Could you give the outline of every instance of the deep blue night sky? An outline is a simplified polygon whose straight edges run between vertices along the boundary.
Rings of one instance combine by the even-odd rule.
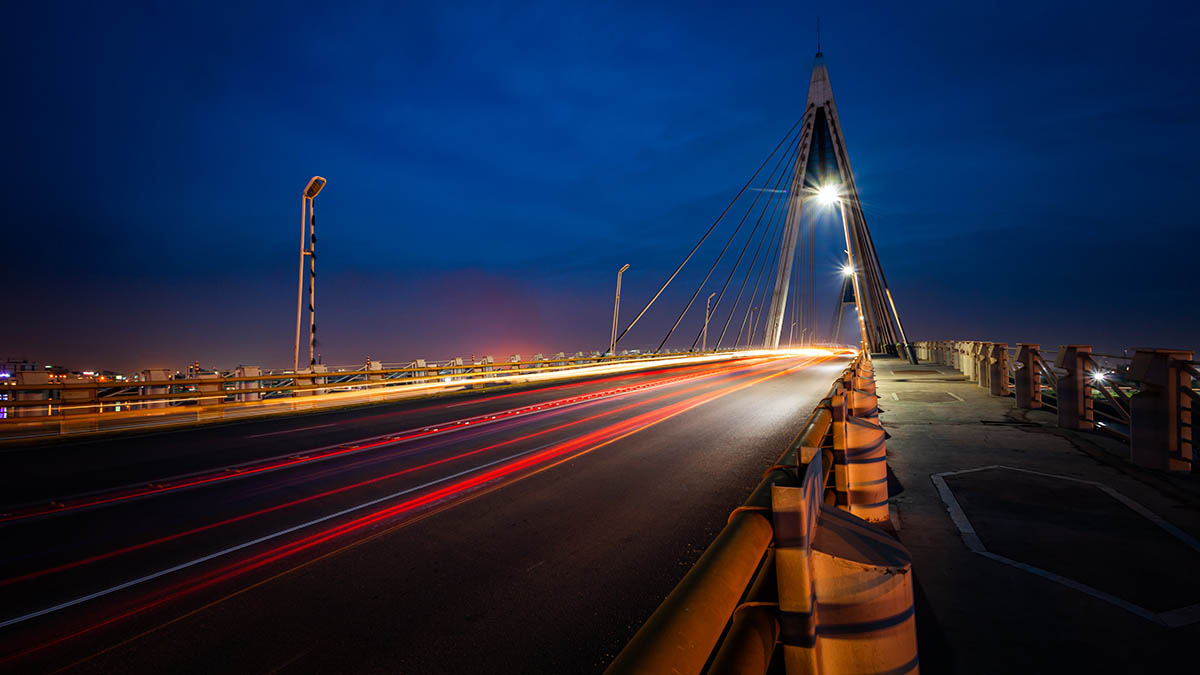
[[[723,9],[644,3],[549,3],[518,9],[506,3],[459,5],[238,3],[236,8],[166,2],[117,11],[94,3],[28,3],[6,10],[3,283],[7,299],[0,329],[0,354],[83,368],[257,364],[290,365],[294,322],[300,191],[313,173],[330,181],[318,201],[320,350],[329,364],[359,363],[368,355],[384,361],[599,348],[606,342],[615,270],[627,262],[622,316],[633,316],[803,110],[820,10],[825,54],[868,220],[910,339],[962,338],[1094,343],[1105,350],[1142,345],[1200,349],[1196,193],[1200,132],[1200,13],[1192,3],[975,3],[733,4]],[[622,345],[654,346],[712,258],[703,256]],[[818,256],[836,277],[832,249]],[[686,343],[702,317],[692,312]]]

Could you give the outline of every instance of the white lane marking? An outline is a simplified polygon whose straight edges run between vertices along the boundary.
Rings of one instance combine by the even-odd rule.
[[[952,392],[947,391],[946,393],[955,399],[960,402],[965,402],[965,399],[957,395]]]
[[[337,426],[336,424],[332,423],[328,424],[318,425],[295,429],[291,429],[273,432],[251,435],[245,436],[246,439],[254,438],[258,438],[306,431],[316,429]]]
[[[556,443],[549,443],[438,479],[381,497],[245,542],[138,578],[40,610],[0,622],[0,628],[16,624],[117,592],[152,580],[229,554],[356,511],[484,469],[550,447]]]
[[[1164,612],[1155,612],[1092,587],[1043,569],[988,551],[980,539],[943,477],[994,469],[1001,469],[1036,475],[1089,485],[1097,488],[1177,538],[1194,550],[1200,553],[1200,542],[1137,502],[1112,488],[1099,482],[1002,465],[990,465],[971,469],[931,474],[930,477],[947,508],[966,545],[972,552],[1068,587],[1114,605],[1154,623],[1171,627],[1179,627],[1200,621],[1200,603]]]

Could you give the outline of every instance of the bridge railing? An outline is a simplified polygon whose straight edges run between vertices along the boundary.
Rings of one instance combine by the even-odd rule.
[[[1078,430],[1097,430],[1129,443],[1131,461],[1142,466],[1164,470],[1200,472],[1200,459],[1195,456],[1195,430],[1192,411],[1200,399],[1200,371],[1191,351],[1164,349],[1135,349],[1132,356],[1095,353],[1090,345],[1063,345],[1057,350],[1043,350],[1037,343],[1021,343],[1012,351],[1006,343],[942,340],[917,343],[918,354],[929,362],[953,366],[972,380],[991,376],[988,386],[992,395],[1009,396],[1007,389],[996,384],[1000,372],[1007,371],[1006,384],[1011,385],[1017,408],[1032,410],[1044,408],[1055,412],[1059,427]],[[1002,363],[1011,357],[1011,369]]]
[[[21,437],[26,429],[37,435],[159,424],[166,418],[218,419],[342,405],[409,396],[417,392],[488,386],[504,381],[520,382],[530,377],[568,376],[574,372],[606,366],[636,368],[640,363],[676,361],[698,355],[687,351],[650,354],[556,356],[496,363],[490,358],[464,363],[462,359],[438,362],[419,360],[396,367],[385,367],[378,362],[336,371],[321,365],[299,371],[264,371],[256,367],[242,367],[223,373],[204,373],[185,378],[171,378],[166,370],[145,371],[137,381],[106,382],[74,380],[52,381],[46,372],[21,373],[0,385],[0,438]],[[712,359],[735,358],[737,351],[705,354]]]
[[[808,418],[802,430],[742,506],[732,512],[724,529],[608,668],[607,673],[764,673],[784,668],[789,673],[870,672],[916,672],[917,666],[910,557],[900,544],[877,528],[888,521],[884,435],[879,419],[871,361],[859,355]],[[847,564],[846,550],[854,550],[852,564]]]

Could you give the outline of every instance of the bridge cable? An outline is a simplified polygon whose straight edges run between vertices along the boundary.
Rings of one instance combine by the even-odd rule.
[[[763,273],[768,266],[765,263],[768,258],[773,260],[769,267],[777,274],[778,267],[783,264],[782,255],[782,238],[778,238],[773,244],[768,253],[768,257],[764,259],[764,264],[760,271],[759,277],[751,297],[752,301],[757,294],[759,283],[763,277]],[[748,340],[747,349],[753,348],[753,339],[757,332],[757,328],[763,319],[763,306],[767,304],[766,299],[773,288],[769,278],[767,284],[763,285],[763,294],[758,302],[758,308],[754,313],[754,319],[750,325],[750,330],[747,336]],[[782,227],[786,219],[786,215],[780,222]]]
[[[707,283],[713,272],[721,261],[757,204],[764,191],[759,190],[718,255],[714,260],[708,271],[677,318],[674,324],[664,337],[655,352],[660,352],[667,341],[674,332]],[[787,158],[791,155],[791,143],[788,150],[781,154],[771,172],[766,178],[763,184],[764,189],[770,184],[771,180]],[[797,144],[800,139],[798,134],[796,138]]]
[[[777,219],[775,230],[771,233],[770,242],[759,267],[756,283],[749,300],[742,322],[735,340],[735,347],[740,343],[740,339],[747,326],[750,314],[753,310],[768,259],[773,259],[778,256],[777,244],[781,244],[777,235],[783,231],[786,219],[786,209],[783,216]],[[775,263],[771,263],[771,267],[775,268]],[[747,347],[750,344],[748,340]]]
[[[721,214],[708,229],[658,291],[630,323],[620,334],[614,342],[614,347],[636,324],[665,290],[683,268],[690,260],[694,254],[724,217],[774,155],[792,134],[805,117],[801,116],[792,126],[778,144],[734,197]]]
[[[788,200],[780,200],[776,202],[770,218],[761,235],[754,254],[741,284],[737,295],[730,309],[717,342],[716,348],[718,349],[726,334],[734,314],[742,296],[762,250],[763,243],[769,239],[773,240],[782,220],[776,220],[781,211],[780,207]],[[737,341],[735,339],[735,348]]]
[[[770,190],[771,194],[759,213],[754,226],[750,232],[739,254],[717,296],[716,303],[712,306],[710,316],[716,312],[733,277],[739,268],[750,243],[754,240],[755,235],[762,223],[764,215],[771,207],[776,198],[780,196],[781,192],[779,188],[784,178],[790,175],[792,169],[785,169]],[[788,154],[783,158],[785,162],[784,166],[790,166],[800,143],[800,137],[792,147]],[[704,330],[703,326],[698,332],[689,350],[694,351]],[[782,201],[788,198],[783,196]]]

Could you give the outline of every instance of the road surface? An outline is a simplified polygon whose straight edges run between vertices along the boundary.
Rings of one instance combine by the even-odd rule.
[[[844,364],[840,357],[788,357],[701,364],[500,391],[130,437],[4,449],[0,454],[3,496],[0,511],[0,670],[92,672],[587,672],[601,670],[681,577],[795,434]]]

